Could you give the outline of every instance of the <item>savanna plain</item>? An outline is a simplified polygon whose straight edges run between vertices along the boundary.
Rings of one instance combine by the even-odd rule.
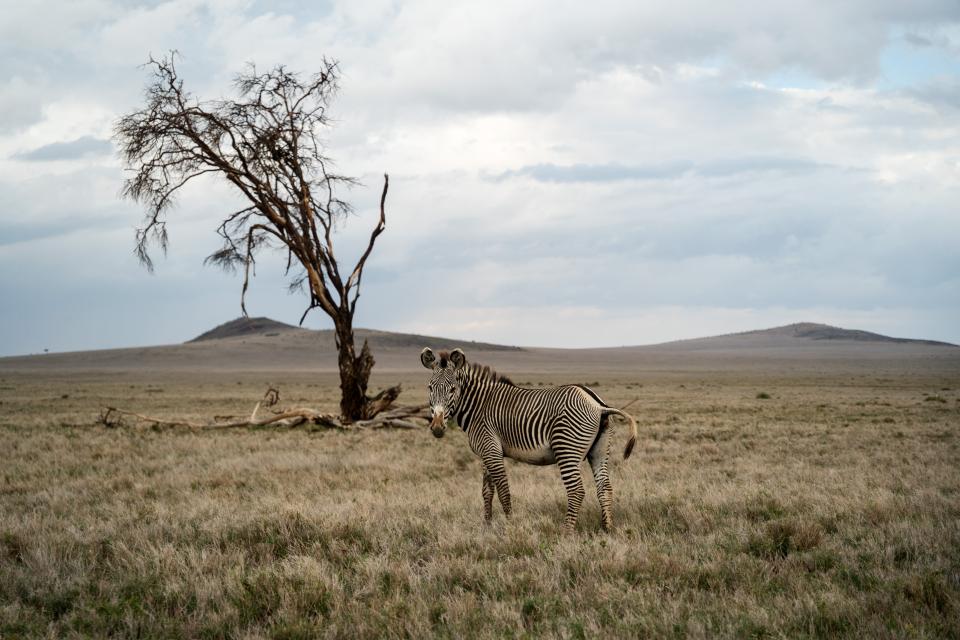
[[[627,405],[639,422],[640,440],[630,460],[620,457],[628,428],[616,422],[613,441],[614,532],[602,533],[592,480],[584,463],[587,495],[576,534],[563,534],[565,497],[557,469],[508,463],[515,512],[508,522],[498,508],[490,526],[482,520],[481,467],[458,429],[437,440],[426,429],[342,431],[309,427],[206,430],[152,425],[130,419],[110,426],[97,421],[102,406],[118,406],[153,415],[200,420],[248,414],[269,384],[281,390],[281,404],[336,411],[337,378],[330,372],[0,372],[0,637],[372,638],[389,637],[960,637],[960,378],[955,369],[877,372],[870,369],[789,372],[721,369],[581,373],[570,371],[508,372],[521,385],[587,382],[612,406]],[[425,402],[427,373],[375,373],[373,386],[404,383],[403,402]]]

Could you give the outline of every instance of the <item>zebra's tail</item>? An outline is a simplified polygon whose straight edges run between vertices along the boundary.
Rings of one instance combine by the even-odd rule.
[[[636,420],[629,414],[619,409],[611,407],[605,407],[602,411],[606,414],[617,414],[624,418],[630,423],[631,429],[631,435],[625,446],[623,455],[624,459],[629,458],[636,443],[638,435],[638,432]]]

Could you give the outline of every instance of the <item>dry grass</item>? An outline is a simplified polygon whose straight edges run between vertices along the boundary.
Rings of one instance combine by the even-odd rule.
[[[960,400],[960,380],[941,377],[752,378],[703,373],[635,379],[589,376],[605,399],[617,405],[641,396],[631,408],[641,423],[641,439],[632,459],[613,466],[615,533],[600,533],[597,502],[590,492],[576,536],[561,534],[564,497],[556,469],[509,465],[516,516],[506,523],[498,511],[492,527],[482,523],[479,464],[456,431],[439,442],[424,432],[363,432],[245,430],[210,432],[142,427],[108,429],[94,424],[99,405],[114,404],[154,413],[196,418],[248,412],[268,382],[281,385],[285,403],[335,408],[333,377],[229,376],[136,378],[122,376],[4,377],[0,384],[0,637],[425,637],[553,636],[960,637]],[[406,400],[423,399],[423,375],[408,375]],[[575,376],[521,374],[514,377],[537,385]]]

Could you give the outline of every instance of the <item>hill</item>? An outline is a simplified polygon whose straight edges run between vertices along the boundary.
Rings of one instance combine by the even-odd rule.
[[[772,328],[729,334],[669,342],[653,346],[660,347],[704,348],[728,348],[732,347],[753,348],[762,348],[774,346],[795,346],[814,341],[823,341],[835,343],[852,343],[861,342],[949,347],[958,346],[945,342],[922,339],[898,338],[861,330],[847,329],[819,323],[802,322]]]
[[[303,331],[301,328],[264,317],[251,318],[247,317],[240,317],[222,324],[201,334],[188,342],[189,343],[237,337],[242,336],[258,335],[273,336],[285,331]]]
[[[296,333],[297,337],[285,336],[287,341],[304,339],[325,351],[335,351],[335,334],[333,330],[317,330],[305,329],[263,317],[251,318],[240,317],[217,326],[186,342],[185,344],[216,341],[241,340],[260,338],[277,338],[283,334]],[[440,345],[444,348],[456,348],[486,351],[521,351],[521,347],[414,334],[380,331],[360,328],[354,330],[356,346],[360,347],[364,340],[368,341],[373,351],[393,349],[415,348],[419,350],[426,346]]]
[[[505,372],[561,372],[634,374],[676,371],[722,371],[815,372],[839,369],[863,373],[887,370],[924,372],[932,367],[960,375],[960,348],[941,342],[888,337],[864,331],[844,329],[821,324],[801,323],[776,328],[652,345],[586,349],[525,348],[423,335],[359,329],[354,332],[358,347],[368,340],[376,361],[375,373],[419,370],[419,352],[425,345],[435,349],[461,347],[472,361],[483,362]],[[283,371],[336,372],[337,354],[333,330],[307,330],[266,318],[243,318],[224,323],[183,344],[160,346],[0,358],[0,372],[36,371],[55,372],[82,371],[200,372]]]
[[[920,344],[944,346],[957,346],[950,343],[932,340],[892,337],[867,331],[846,329],[825,324],[802,322],[769,329],[746,332],[737,335],[753,336],[764,335],[785,335],[800,338],[808,338],[814,340],[842,340],[897,343],[902,344]]]

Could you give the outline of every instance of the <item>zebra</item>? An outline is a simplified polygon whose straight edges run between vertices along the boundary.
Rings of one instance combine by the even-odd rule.
[[[534,389],[518,387],[488,367],[467,362],[462,349],[439,353],[439,359],[429,347],[421,351],[421,364],[433,372],[428,388],[432,417],[429,429],[436,438],[444,436],[447,420],[453,418],[466,433],[472,451],[481,458],[483,465],[482,491],[485,521],[491,522],[493,497],[496,492],[506,518],[510,517],[512,508],[504,457],[536,465],[558,465],[567,496],[567,506],[564,524],[567,531],[574,531],[585,493],[580,466],[585,456],[589,460],[595,481],[604,531],[612,528],[612,488],[608,472],[609,440],[607,436],[609,415],[619,415],[630,422],[631,434],[623,453],[624,459],[629,457],[637,441],[637,425],[633,417],[621,410],[606,405],[597,394],[586,386],[577,384]]]

